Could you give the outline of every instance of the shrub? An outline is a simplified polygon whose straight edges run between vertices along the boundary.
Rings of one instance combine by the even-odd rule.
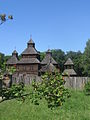
[[[62,105],[66,98],[70,96],[70,95],[67,89],[64,88],[65,81],[64,80],[61,74],[60,76],[60,73],[56,72],[54,73],[56,74],[48,73],[50,72],[46,73],[44,73],[46,74],[42,76],[42,81],[40,82],[36,82],[35,79],[32,85],[33,87],[33,93],[32,102],[33,102],[38,105],[39,105],[39,99],[45,98],[46,102],[47,100],[48,106],[48,107],[52,109],[53,107],[57,107]]]
[[[84,91],[86,95],[90,95],[90,81],[89,81],[85,84]]]
[[[22,98],[24,93],[24,87],[23,83],[19,83],[21,84],[13,85],[9,88],[5,88],[7,87],[0,89],[0,97],[1,95],[3,99],[4,97],[4,101],[5,100],[16,98]]]

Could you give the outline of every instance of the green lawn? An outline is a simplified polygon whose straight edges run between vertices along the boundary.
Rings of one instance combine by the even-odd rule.
[[[47,107],[47,103],[43,100],[43,102],[42,100],[39,106],[36,106],[31,103],[29,99],[27,99],[24,103],[20,104],[18,101],[14,100],[5,101],[1,103],[0,104],[0,120],[90,120],[90,96],[85,96],[83,92],[79,91],[72,91],[71,94],[71,98],[67,99],[63,106],[60,107],[52,110]]]

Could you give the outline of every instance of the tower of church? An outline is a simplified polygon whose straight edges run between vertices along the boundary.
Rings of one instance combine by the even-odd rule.
[[[20,61],[17,62],[17,72],[20,73],[32,74],[37,75],[39,74],[40,64],[40,60],[39,62],[40,55],[38,51],[36,50],[34,41],[32,39],[31,37],[27,44],[27,48],[22,52]]]
[[[12,67],[12,66],[16,66],[16,65],[18,61],[18,54],[16,50],[14,50],[11,57],[7,60],[6,65]]]
[[[50,72],[55,72],[55,71],[58,66],[57,62],[53,59],[51,50],[49,48],[46,53],[45,57],[42,61],[41,63],[41,67],[40,71],[41,73]]]
[[[68,58],[64,65],[64,68],[63,75],[69,74],[67,75],[71,76],[76,76],[77,75],[74,69],[74,64],[70,58]]]

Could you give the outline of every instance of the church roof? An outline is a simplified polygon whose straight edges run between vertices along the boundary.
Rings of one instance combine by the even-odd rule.
[[[30,55],[35,54],[39,54],[37,50],[36,49],[32,47],[29,47],[25,49],[22,53],[22,55],[25,54],[30,54],[28,55],[32,54]]]
[[[55,72],[56,67],[51,63],[49,64],[48,64],[44,66],[42,66],[42,69],[41,67],[40,72],[47,72],[47,71],[51,72]]]
[[[28,55],[26,54],[31,55],[35,55],[40,53],[35,49],[35,44],[33,40],[32,39],[31,37],[27,44],[27,48],[22,52],[22,55]]]
[[[63,75],[67,74],[68,75],[77,75],[75,71],[73,70],[75,69],[66,69],[63,71]]]
[[[52,57],[52,55],[50,50],[49,49],[46,53],[46,55],[44,59],[42,60],[41,64],[49,64],[47,63],[57,64],[57,63]]]
[[[51,50],[49,48],[46,53],[47,54],[52,54]]]
[[[12,54],[18,54],[16,50],[14,50]]]
[[[29,41],[28,40],[29,45],[30,43],[33,44],[34,42],[31,37]]]
[[[8,59],[6,63],[8,65],[13,65],[17,64],[18,60],[18,54],[16,50],[15,49],[12,53],[12,54],[11,58]]]
[[[44,56],[46,57],[42,60],[41,64],[49,64],[47,63],[57,64],[57,63],[52,57]]]
[[[13,56],[11,58],[7,60],[6,64],[9,65],[13,65],[17,64],[18,60],[17,57]]]
[[[19,64],[32,64],[34,63],[37,64],[35,63],[39,64],[41,62],[36,58],[21,58],[21,60],[16,63]]]
[[[74,64],[70,58],[68,58],[64,65],[74,65]]]

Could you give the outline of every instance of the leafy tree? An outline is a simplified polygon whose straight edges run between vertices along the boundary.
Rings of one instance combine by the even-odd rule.
[[[66,59],[71,58],[73,60],[76,56],[77,52],[72,51],[68,51],[66,54]]]
[[[85,84],[84,88],[84,92],[86,95],[90,95],[90,81],[89,81]]]
[[[32,87],[33,85],[33,90],[32,92],[33,96],[31,97],[32,101],[33,102],[37,105],[39,105],[39,99],[45,98],[46,102],[47,100],[48,106],[48,107],[52,109],[53,107],[57,107],[62,105],[66,98],[70,96],[70,95],[67,89],[64,88],[64,86],[65,82],[62,76],[59,72],[55,72],[55,74],[53,74],[49,72],[46,72],[48,73],[44,73],[46,74],[42,76],[42,80],[43,81],[39,82],[34,81]]]
[[[1,68],[1,67],[4,61],[4,54],[0,53],[0,70]]]
[[[6,62],[11,56],[10,55],[6,55],[5,57],[4,55],[4,62]]]
[[[16,84],[13,85],[9,88],[4,88],[0,89],[0,96],[2,97],[2,101],[0,101],[0,102],[4,102],[3,101],[15,98],[19,98],[19,99],[23,100],[23,103],[25,99],[24,98],[24,94],[25,96],[24,91],[24,84],[22,83],[17,84],[15,85]]]
[[[40,61],[42,61],[43,60],[45,56],[45,52],[40,52]]]
[[[60,66],[60,70],[63,71],[63,65],[65,61],[65,53],[60,49],[56,49],[52,50],[52,56]]]
[[[85,51],[84,50],[83,60],[84,72],[83,72],[86,76],[90,76],[90,40],[89,38],[86,44]]]

